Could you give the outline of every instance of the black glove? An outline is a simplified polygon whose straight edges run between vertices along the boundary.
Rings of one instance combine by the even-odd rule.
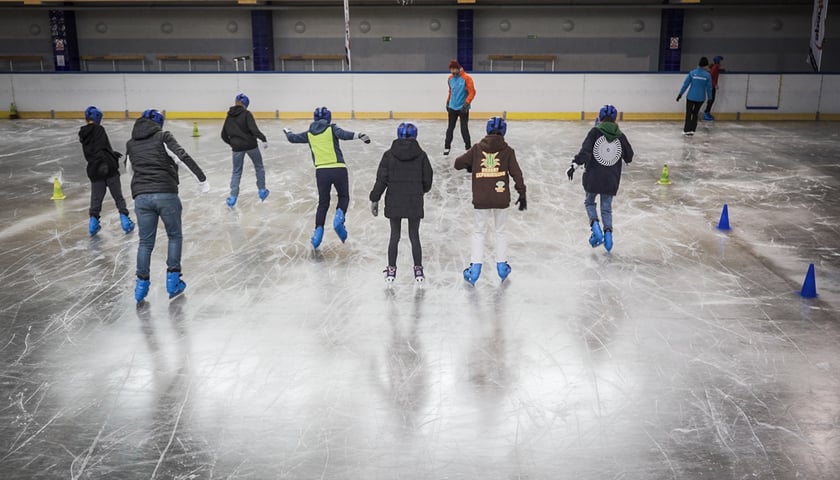
[[[573,179],[575,168],[575,166],[573,162],[569,167],[566,172],[566,174],[569,180],[572,181]]]
[[[379,206],[378,202],[371,201],[370,208],[370,210],[373,216],[376,217],[378,216]]]
[[[370,144],[371,142],[370,138],[364,133],[358,133],[358,138],[364,142],[366,144]]]
[[[524,194],[519,196],[519,197],[515,203],[515,205],[519,205],[519,210],[522,211],[527,210],[527,201],[525,196]]]
[[[472,173],[472,166],[473,165],[469,164],[465,168],[468,173]]]
[[[117,158],[115,159],[120,159],[123,155],[123,154],[117,151],[113,151],[114,155]]]
[[[676,96],[676,101],[679,102],[681,100],[682,96],[681,94],[678,94],[677,98]]]
[[[466,103],[465,103],[460,110],[461,113],[468,113],[470,109],[470,104]]]

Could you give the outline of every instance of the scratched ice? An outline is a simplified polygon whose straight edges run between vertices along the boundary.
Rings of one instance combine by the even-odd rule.
[[[412,281],[409,242],[404,237],[394,287],[384,288],[388,221],[370,216],[367,199],[381,155],[394,137],[396,121],[338,121],[346,129],[369,133],[373,143],[342,142],[350,173],[349,241],[342,245],[329,228],[319,256],[309,246],[316,194],[308,148],[284,141],[282,127],[303,130],[308,122],[261,121],[271,146],[265,153],[270,198],[259,203],[251,165],[246,161],[239,204],[232,210],[225,206],[231,154],[218,137],[220,121],[199,121],[200,138],[191,138],[192,122],[170,121],[166,125],[206,171],[213,190],[199,197],[195,182],[182,167],[185,295],[170,303],[165,292],[165,238],[161,228],[152,261],[152,289],[146,304],[137,309],[132,297],[138,233],[123,235],[112,199],[105,198],[101,232],[91,239],[86,231],[89,190],[76,134],[80,121],[0,122],[0,479],[41,479],[278,479],[480,479],[840,479],[840,242],[840,135],[832,123],[703,123],[695,138],[685,139],[677,122],[621,123],[638,155],[626,169],[615,205],[615,249],[591,249],[579,177],[570,183],[563,173],[591,124],[574,122],[509,122],[508,137],[524,169],[530,209],[510,212],[508,228],[511,277],[502,286],[490,264],[474,288],[465,285],[460,272],[468,264],[471,215],[468,178],[442,156],[443,121],[419,121],[421,145],[430,153],[436,174],[421,228],[427,283],[420,289]],[[797,295],[809,263],[816,264],[818,299],[806,301]],[[132,122],[104,121],[115,148],[123,150]],[[724,202],[729,205],[731,232],[715,229]],[[50,201],[55,175],[61,175],[65,201]],[[672,186],[656,185],[664,164],[669,165]],[[474,116],[471,131],[478,139],[484,122]]]

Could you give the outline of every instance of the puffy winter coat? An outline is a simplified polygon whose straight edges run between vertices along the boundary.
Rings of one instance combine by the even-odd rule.
[[[385,198],[384,216],[388,218],[424,218],[424,196],[432,187],[433,171],[428,156],[420,147],[416,139],[394,139],[391,148],[384,153],[378,168],[376,181],[368,198],[373,202],[378,202],[385,191]]]
[[[520,196],[525,196],[526,188],[522,172],[516,158],[514,150],[505,141],[503,135],[491,134],[484,138],[455,160],[454,166],[456,170],[465,169],[472,173],[472,184],[473,204],[475,209],[501,209],[508,208],[511,200],[510,189],[510,177],[514,178],[515,188]]]
[[[136,197],[141,194],[154,193],[178,193],[179,176],[177,163],[169,156],[170,151],[190,169],[200,182],[206,181],[206,177],[202,170],[190,156],[178,143],[170,132],[162,130],[158,124],[147,118],[138,118],[132,130],[132,138],[126,143],[127,153],[133,172],[131,184],[132,197]]]
[[[86,171],[88,178],[92,181],[102,181],[114,176],[119,176],[119,165],[118,160],[122,155],[112,149],[109,139],[105,130],[102,126],[94,123],[90,123],[80,128],[79,137],[87,164]]]
[[[574,158],[573,163],[586,166],[582,181],[585,192],[612,195],[616,195],[619,187],[622,168],[622,158],[625,163],[630,163],[634,155],[633,149],[626,137],[614,122],[603,122],[589,131],[578,154]]]
[[[239,152],[251,150],[257,147],[257,139],[267,142],[266,137],[258,128],[252,113],[240,105],[233,105],[228,112],[221,133],[221,137],[223,141],[231,146],[232,151]]]

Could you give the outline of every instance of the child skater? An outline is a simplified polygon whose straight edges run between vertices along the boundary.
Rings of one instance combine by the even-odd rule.
[[[106,189],[110,191],[118,209],[122,228],[126,234],[134,230],[135,225],[130,218],[126,203],[121,190],[121,185],[118,160],[122,155],[112,149],[109,139],[105,130],[101,125],[103,114],[96,106],[89,106],[84,113],[86,124],[79,130],[79,137],[87,164],[86,173],[91,182],[91,196],[89,212],[89,236],[95,236],[101,229],[100,216]]]
[[[357,138],[369,145],[370,139],[365,133],[356,133],[344,130],[331,122],[331,112],[325,107],[315,108],[312,122],[307,132],[295,133],[287,128],[282,129],[290,143],[308,143],[316,171],[316,180],[319,198],[315,221],[315,229],[310,241],[314,249],[318,248],[323,238],[323,232],[330,201],[331,190],[334,185],[338,195],[338,204],[333,221],[333,226],[342,243],[346,241],[348,235],[345,225],[345,217],[349,203],[349,186],[348,173],[342,152],[339,146],[339,140],[351,140]]]
[[[230,195],[225,202],[229,207],[233,208],[237,201],[239,193],[239,186],[242,174],[245,155],[247,154],[254,166],[258,190],[258,195],[261,201],[265,201],[270,192],[266,187],[263,159],[257,144],[258,139],[262,141],[265,148],[267,139],[257,126],[253,114],[247,110],[250,102],[248,97],[242,92],[235,97],[235,105],[229,108],[221,133],[222,140],[232,148],[232,172],[230,186]]]
[[[474,227],[472,236],[471,265],[463,271],[464,280],[474,285],[480,276],[484,253],[484,239],[487,226],[492,215],[495,226],[495,250],[497,273],[503,282],[512,270],[507,261],[504,228],[511,199],[510,190],[510,178],[512,176],[519,196],[515,204],[519,205],[519,211],[527,210],[526,189],[522,172],[516,158],[514,149],[506,143],[504,138],[507,126],[506,121],[500,117],[494,117],[488,120],[486,127],[487,136],[455,160],[454,166],[456,170],[464,169],[471,173],[474,211]]]
[[[629,164],[633,158],[633,150],[625,135],[620,130],[616,122],[618,114],[617,109],[612,105],[605,105],[600,109],[596,125],[588,133],[579,152],[574,158],[567,172],[568,179],[572,181],[576,165],[585,166],[582,181],[585,192],[585,206],[592,232],[588,243],[594,248],[603,243],[607,251],[611,251],[613,244],[612,201],[618,190],[622,168],[621,160]],[[600,206],[603,232],[600,225],[595,199],[600,194]]]
[[[384,216],[390,220],[390,239],[388,249],[388,263],[385,272],[387,282],[393,282],[396,274],[396,263],[403,219],[407,219],[414,264],[414,276],[417,283],[425,280],[422,264],[422,249],[419,236],[420,221],[424,216],[424,196],[432,187],[433,171],[427,155],[421,148],[416,140],[418,133],[417,127],[411,123],[401,123],[397,129],[397,138],[393,142],[390,149],[384,153],[378,168],[376,181],[370,193],[371,211],[374,216],[378,215],[379,201],[386,189]]]

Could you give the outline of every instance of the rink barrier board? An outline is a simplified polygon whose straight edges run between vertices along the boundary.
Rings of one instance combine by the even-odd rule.
[[[840,121],[840,114],[826,113],[767,113],[745,112],[714,112],[715,120],[720,121]],[[594,121],[597,117],[597,112],[471,112],[472,119],[482,119],[500,115],[509,120],[529,121]],[[447,114],[438,112],[332,112],[333,120],[447,120]],[[653,113],[621,112],[618,121],[684,121],[684,114],[667,112]],[[18,111],[18,118],[23,119],[70,119],[79,120],[83,119],[83,113],[78,111]],[[166,118],[172,120],[223,120],[226,116],[226,112],[165,112]],[[313,112],[275,112],[253,112],[255,118],[262,120],[311,120]],[[119,111],[105,111],[102,118],[115,120],[139,118],[143,112]],[[9,119],[9,112],[0,113],[1,119]]]

